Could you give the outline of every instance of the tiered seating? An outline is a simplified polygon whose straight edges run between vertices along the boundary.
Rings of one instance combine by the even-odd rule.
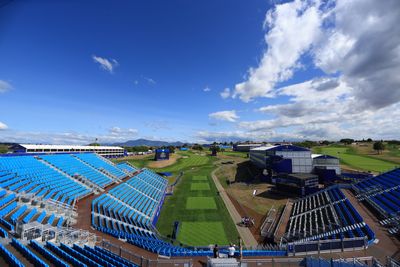
[[[107,160],[100,158],[102,157],[98,155],[93,153],[86,153],[84,154],[75,154],[74,156],[80,159],[90,165],[94,168],[98,170],[104,170],[110,174],[120,179],[124,178],[127,174],[125,173],[110,162],[106,161]]]
[[[92,221],[94,226],[99,227],[104,227],[110,230],[121,231],[132,234],[151,236],[152,230],[152,219],[164,195],[167,183],[165,179],[147,170],[146,172],[137,175],[125,182],[110,190],[108,193],[97,198],[92,202],[92,208],[93,216]]]
[[[117,167],[122,170],[128,173],[133,173],[137,171],[137,169],[125,162],[123,162],[118,164],[117,163]]]
[[[10,266],[20,267],[24,267],[24,266],[9,250],[1,244],[0,245],[0,255],[2,255],[6,261]]]
[[[115,254],[100,247],[95,246],[94,248],[87,246],[82,247],[75,244],[71,247],[64,244],[63,243],[59,246],[49,242],[46,243],[46,247],[51,251],[49,251],[36,242],[33,246],[36,249],[50,261],[57,266],[68,266],[59,258],[61,258],[73,266],[83,267],[88,266],[98,267],[103,266],[134,267],[138,266],[129,261]],[[59,264],[55,263],[56,258],[62,263]]]
[[[108,194],[101,195],[92,202],[92,225],[98,230],[111,235],[117,238],[126,239],[129,243],[161,255],[172,256],[211,256],[213,252],[207,249],[198,251],[189,248],[177,247],[168,242],[162,240],[153,232],[152,219],[162,201],[167,185],[167,180],[148,170],[144,171],[125,182],[110,190]],[[286,253],[281,251],[271,251],[262,251],[260,255],[276,256]],[[252,251],[254,254],[259,252]]]
[[[48,265],[37,256],[33,253],[31,252],[29,248],[28,248],[17,240],[18,239],[13,238],[12,241],[12,245],[23,255],[32,263],[36,266],[45,267],[49,267]]]
[[[375,239],[374,234],[339,188],[334,186],[327,189],[301,199],[294,203],[287,230],[286,237],[288,241],[308,241],[322,239],[338,239],[360,237],[367,236],[369,241]]]
[[[41,156],[42,158],[51,164],[67,173],[68,175],[72,176],[76,175],[80,175],[84,177],[94,183],[103,188],[113,182],[113,179],[92,167],[84,163],[70,154],[64,154],[60,155],[47,155]]]
[[[72,204],[75,199],[79,199],[91,193],[89,189],[78,183],[68,176],[64,175],[32,156],[14,156],[12,157],[0,157],[0,170],[4,170],[8,172],[8,174],[3,172],[3,176],[0,172],[0,187],[5,188],[20,193],[22,192],[31,193],[37,196],[43,197],[45,199],[50,199],[61,201],[68,204]]]
[[[355,184],[354,188],[359,194],[360,200],[366,200],[379,211],[382,213],[383,217],[390,217],[395,216],[400,213],[400,168],[393,170],[371,178],[367,179]]]
[[[64,262],[36,241],[31,239],[30,244],[32,247],[34,249],[39,253],[45,258],[47,259],[56,266],[61,267],[69,267],[69,265]]]

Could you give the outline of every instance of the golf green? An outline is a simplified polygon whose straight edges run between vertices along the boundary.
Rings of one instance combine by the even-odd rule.
[[[199,190],[197,191],[206,190],[210,190],[210,186],[209,183],[192,183],[191,185],[191,189],[192,191]]]
[[[188,245],[207,246],[211,244],[221,244],[225,245],[229,243],[229,242],[224,229],[222,221],[208,222],[189,222],[183,221],[181,225],[178,235],[178,239],[183,243]]]
[[[193,176],[192,180],[195,181],[207,181],[207,176]]]
[[[209,210],[213,210],[217,209],[217,206],[215,201],[213,197],[188,197],[186,203],[186,209],[191,210],[198,209]]]

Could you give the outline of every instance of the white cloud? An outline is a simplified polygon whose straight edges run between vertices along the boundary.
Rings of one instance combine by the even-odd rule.
[[[213,119],[225,121],[234,122],[238,119],[239,119],[239,116],[237,115],[235,110],[230,110],[228,111],[222,111],[216,112],[209,114],[209,117]]]
[[[119,64],[118,61],[114,59],[109,59],[101,57],[94,55],[92,57],[93,61],[99,64],[101,68],[111,73],[113,73],[115,68],[120,65]]]
[[[0,130],[3,130],[8,129],[8,126],[5,124],[1,122],[0,123]]]
[[[341,0],[324,2],[295,0],[294,2],[279,4],[266,15],[265,23],[268,30],[265,36],[267,48],[258,66],[249,70],[248,78],[242,83],[236,85],[232,95],[246,102],[258,97],[277,97],[288,100],[279,104],[271,104],[259,108],[258,112],[266,114],[266,119],[239,122],[236,127],[240,130],[205,134],[214,138],[228,136],[245,139],[255,136],[269,136],[264,133],[272,133],[269,138],[284,136],[302,139],[331,139],[336,140],[342,137],[386,139],[398,138],[400,127],[398,120],[400,111],[400,28],[397,21],[400,16],[400,0],[386,0],[385,4],[372,0]],[[326,74],[306,81],[279,88],[279,83],[284,81],[289,82],[293,74],[299,68],[318,68]],[[302,65],[305,56],[311,59],[311,64],[307,66]],[[226,97],[233,96],[226,93]]]
[[[264,23],[268,29],[265,38],[267,48],[261,59],[258,67],[249,69],[247,79],[243,82],[235,85],[233,97],[239,97],[243,102],[248,102],[257,97],[272,97],[275,95],[274,90],[276,83],[285,81],[291,78],[295,70],[301,66],[299,60],[302,54],[308,51],[315,40],[317,40],[320,34],[320,27],[322,23],[322,14],[319,9],[319,1],[304,1],[296,0],[296,1],[278,5],[273,9],[267,12],[265,21]]]
[[[208,92],[211,91],[211,87],[210,89],[207,85],[203,90],[204,92]]]
[[[11,84],[3,80],[0,80],[0,93],[4,93],[12,89],[12,86],[10,85]]]
[[[155,85],[156,83],[157,82],[153,79],[148,77],[142,77],[150,84]]]
[[[229,96],[230,98],[231,93],[229,88],[225,88],[220,94],[220,96],[224,99],[228,98]]]
[[[86,134],[70,131],[72,132],[29,132],[14,130],[0,131],[0,141],[6,142],[27,143],[61,144],[88,144],[93,142],[97,139],[101,143],[109,143],[124,142],[136,138],[138,134],[138,130],[130,128],[111,127],[106,133],[94,134]]]

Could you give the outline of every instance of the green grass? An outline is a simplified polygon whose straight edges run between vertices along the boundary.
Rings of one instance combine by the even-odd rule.
[[[313,150],[317,153],[327,154],[332,156],[339,157],[340,161],[344,164],[356,169],[364,171],[382,172],[387,171],[396,167],[396,164],[385,160],[374,158],[370,156],[366,155],[361,155],[357,154],[356,150],[350,147],[338,146],[331,146],[327,147],[318,147]]]
[[[164,168],[158,169],[157,170],[157,171],[170,172],[179,172],[184,169],[191,168],[197,166],[205,165],[211,162],[212,161],[209,156],[204,156],[198,155],[188,152],[182,153],[184,152],[179,152],[182,156],[182,158],[178,159],[176,163],[170,166]]]
[[[163,235],[169,237],[172,233],[174,221],[179,221],[183,223],[177,238],[179,242],[190,245],[199,246],[215,243],[222,245],[227,245],[231,242],[236,242],[238,235],[235,225],[230,216],[221,198],[217,193],[217,190],[211,176],[211,171],[215,168],[213,164],[214,159],[206,156],[195,155],[193,152],[187,152],[182,155],[190,157],[186,159],[181,159],[176,164],[165,169],[174,170],[178,173],[183,170],[184,173],[172,196],[167,197],[163,206],[157,225],[158,231]],[[209,183],[209,190],[191,190],[193,184]],[[214,224],[217,228],[218,234],[211,234],[206,237],[205,228],[209,231]],[[204,232],[204,235],[196,234],[190,231]],[[189,203],[189,208],[197,208],[195,209],[187,209],[187,203]],[[186,167],[179,169],[175,165]],[[205,224],[209,223],[209,227],[203,227]],[[207,209],[212,205],[213,209]],[[222,227],[216,226],[222,223]]]
[[[192,180],[195,181],[207,181],[207,179],[208,181],[207,176],[200,176],[196,175],[194,176],[193,176]]]
[[[178,233],[178,239],[183,243],[189,245],[206,246],[212,244],[228,244],[229,242],[225,234],[223,224],[220,220],[215,222],[182,222],[180,229]]]
[[[192,183],[191,185],[191,189],[192,191],[201,190],[210,190],[210,186],[209,183]]]
[[[186,209],[190,210],[195,209],[206,210],[213,209],[217,209],[217,206],[215,201],[213,197],[188,197],[186,201]]]

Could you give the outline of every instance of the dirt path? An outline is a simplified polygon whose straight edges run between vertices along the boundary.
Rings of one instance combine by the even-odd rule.
[[[248,228],[238,226],[237,223],[241,222],[241,216],[237,210],[223,187],[220,182],[218,178],[215,174],[217,170],[218,172],[219,167],[218,166],[211,174],[212,178],[220,195],[224,202],[226,207],[227,207],[229,213],[236,226],[238,232],[246,247],[257,246],[258,244],[256,240],[251,232]]]
[[[182,157],[181,156],[177,154],[170,154],[170,158],[167,160],[154,161],[150,161],[147,166],[147,167],[152,168],[156,168],[154,169],[161,168],[162,168],[175,164],[178,159]]]

